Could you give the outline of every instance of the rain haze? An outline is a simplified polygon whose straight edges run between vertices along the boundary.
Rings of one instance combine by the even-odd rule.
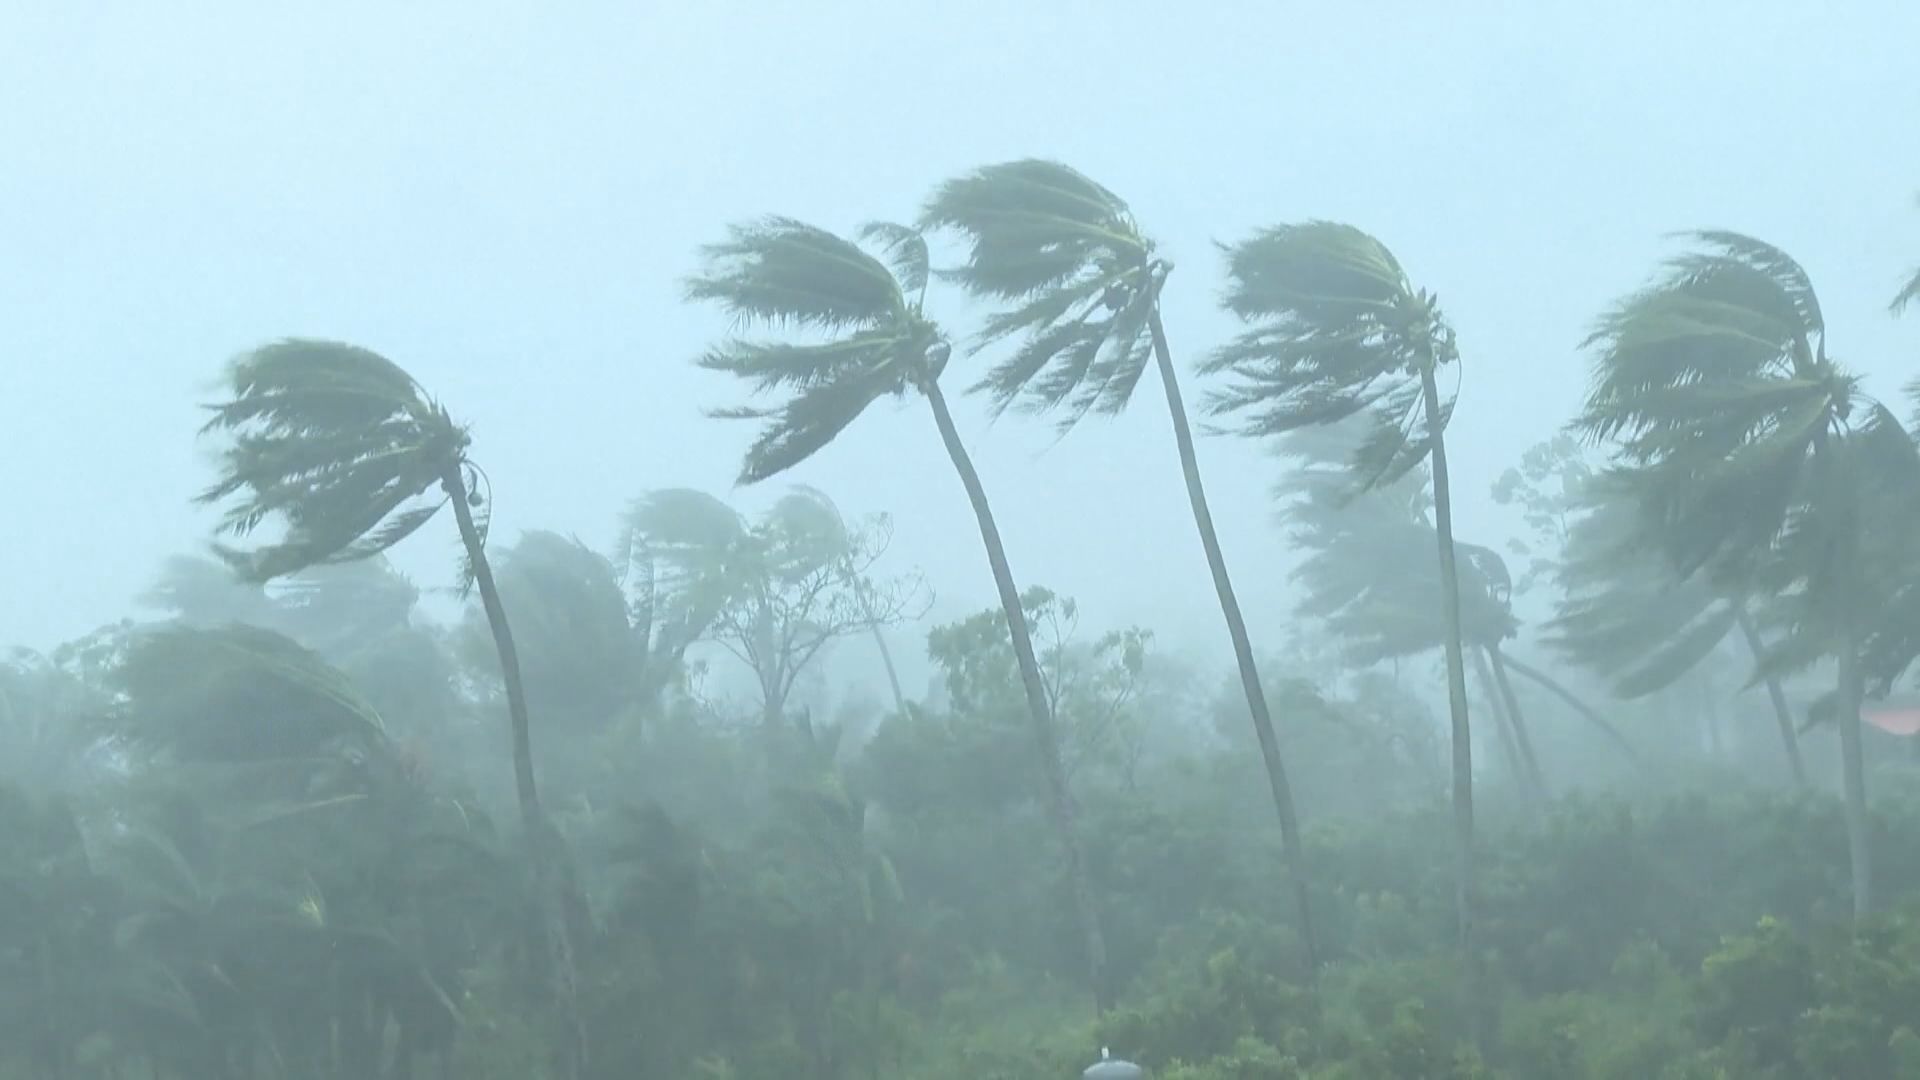
[[[655,999],[594,966],[624,955],[615,840],[600,835],[599,806],[656,797],[568,761],[617,752],[562,731],[541,773],[581,878],[584,930],[559,928],[564,887],[532,843],[522,923],[582,985],[553,1010],[593,1056],[503,1018],[550,1006],[551,970],[467,944],[447,1009],[503,1019],[432,1049],[396,1003],[363,1061],[222,1049],[222,1079],[386,1080],[439,1053],[446,1076],[964,1079],[1077,1075],[1105,1047],[1168,1078],[1920,1076],[1909,996],[1862,1023],[1873,1049],[1806,1033],[1823,1011],[1867,1000],[1806,997],[1790,1047],[1727,1002],[1682,1023],[1623,1001],[1707,1000],[1724,936],[1872,918],[1920,957],[1920,863],[1885,838],[1920,825],[1920,563],[1885,549],[1920,528],[1911,452],[1920,311],[1888,312],[1920,263],[1920,2],[100,4],[17,1],[0,8],[0,646],[44,656],[126,618],[165,623],[144,600],[170,558],[208,553],[220,512],[194,501],[219,477],[226,364],[281,338],[364,346],[403,368],[469,432],[490,519],[489,552],[538,533],[611,554],[635,499],[672,488],[708,492],[755,522],[803,483],[828,494],[849,522],[887,516],[874,578],[925,582],[887,626],[850,622],[776,696],[708,630],[673,671],[580,729],[687,732],[636,769],[659,780],[663,813],[716,850],[756,851],[780,820],[786,762],[735,730],[785,725],[788,688],[806,730],[841,715],[828,771],[873,818],[853,817],[905,900],[858,958],[823,959],[784,991],[755,976],[688,991],[701,1002],[623,1059],[599,1009],[644,1011]],[[695,361],[732,336],[776,340],[785,330],[689,297],[689,283],[738,224],[780,215],[853,238],[864,223],[918,221],[942,183],[998,163],[1058,163],[1119,198],[1169,271],[1151,310],[1162,319],[1250,648],[1238,656],[1202,544],[1145,329],[1133,401],[1065,431],[971,389],[1024,339],[978,344],[977,331],[1010,302],[965,289],[966,228],[930,229],[926,308],[955,347],[943,379],[1003,542],[1012,582],[1073,599],[1081,652],[1049,651],[1031,680],[982,544],[982,529],[910,372],[825,447],[756,484],[739,481],[759,424],[713,411],[779,402]],[[1437,524],[1419,377],[1390,427],[1406,431],[1407,468],[1376,490],[1421,544],[1393,548],[1378,529],[1341,532],[1300,484],[1302,462],[1208,409],[1235,376],[1201,370],[1250,326],[1223,303],[1260,230],[1287,223],[1351,223],[1405,270],[1427,366],[1398,364],[1457,400],[1444,431],[1451,523]],[[1706,465],[1663,443],[1694,368],[1631,413],[1632,347],[1705,316],[1615,306],[1727,229],[1780,250],[1806,270],[1825,318],[1764,391],[1795,397],[1720,446]],[[484,735],[441,738],[391,714],[420,697],[298,638],[368,684],[387,728],[470,783],[512,836],[544,836],[502,721],[518,676],[502,679],[479,600],[460,593],[464,540],[443,514],[386,554],[424,596],[451,727]],[[121,1076],[118,1062],[145,1060],[157,1079],[214,1061],[58,1024],[0,995],[0,1080]],[[1618,940],[1553,926],[1554,889],[1596,892],[1732,848],[1790,868],[1762,882],[1697,868],[1666,900],[1733,898],[1686,923],[1621,916]],[[1303,566],[1315,556],[1414,563],[1419,628],[1355,629]],[[1509,472],[1581,419],[1585,463],[1629,473],[1627,494],[1527,505]],[[1526,831],[1576,790],[1619,802],[1649,860],[1595,870],[1602,855]],[[1057,747],[1015,767],[948,732],[950,742],[888,743],[885,729],[999,711],[1006,730],[1069,729],[1066,766]],[[1577,565],[1576,520],[1635,507],[1629,545],[1686,563],[1598,584]],[[1658,634],[1620,615],[1583,638],[1603,599],[1705,593],[1670,651],[1627,658],[1623,641]],[[139,682],[138,648],[63,700],[126,716],[214,710]],[[791,974],[799,950],[775,916],[712,916],[752,963]],[[939,777],[1017,775],[1005,820],[984,809],[920,804]],[[190,755],[86,726],[87,754],[107,745],[135,785]],[[1597,1042],[1650,1047],[1636,1065],[1545,1049],[1554,1008]],[[1307,840],[1259,740],[1263,665]],[[1380,733],[1378,758],[1286,728],[1308,712]],[[1481,849],[1461,824],[1465,711],[1483,784]],[[954,885],[1010,834],[1010,885],[991,897]],[[0,988],[41,925],[0,914]],[[1285,1018],[1222,1034],[1184,1031],[1169,1017],[1232,1013]],[[1479,852],[1489,907],[1472,919],[1454,844]],[[654,939],[618,971],[685,985]],[[551,625],[506,607],[533,665]],[[1209,853],[1257,867],[1211,894]],[[1674,808],[1701,791],[1785,809]],[[1352,1032],[1406,1034],[1455,1070]],[[1434,570],[1458,535],[1469,582]],[[723,999],[768,1020],[707,1023]],[[0,722],[29,714],[0,681]],[[992,1008],[995,995],[1030,1006],[1031,1023]],[[1505,670],[1547,669],[1514,696]]]
[[[1121,194],[1176,267],[1165,295],[1170,335],[1183,355],[1214,347],[1234,326],[1218,309],[1222,243],[1270,222],[1322,217],[1364,223],[1447,303],[1466,351],[1455,442],[1462,474],[1491,477],[1570,416],[1586,383],[1578,345],[1600,305],[1642,280],[1673,229],[1726,226],[1770,238],[1816,269],[1841,351],[1861,371],[1896,380],[1912,347],[1881,313],[1920,232],[1911,202],[1920,144],[1899,135],[1920,104],[1910,65],[1920,9],[1905,3],[1621,5],[1204,5],[1171,19],[1164,4],[982,4],[961,18],[936,5],[838,1],[806,7],[757,5],[337,5],[323,15],[250,6],[18,5],[0,42],[9,164],[0,173],[0,341],[8,367],[5,543],[23,574],[0,609],[0,639],[45,647],[116,617],[165,556],[203,544],[208,521],[188,500],[207,483],[197,408],[227,357],[276,336],[322,336],[362,343],[400,361],[471,426],[499,499],[500,535],[540,526],[604,543],[624,502],[649,487],[729,488],[752,428],[704,418],[740,395],[690,362],[727,323],[679,299],[697,249],[739,218],[780,212],[844,231],[873,218],[912,218],[931,184],[975,164],[1030,155],[1063,159]],[[1159,403],[1056,439],[1050,425],[963,406],[963,421],[1021,579],[1099,601],[1100,621],[1149,623],[1171,641],[1222,641]],[[854,436],[795,472],[855,513],[890,512],[896,560],[921,566],[945,616],[991,603],[972,522],[923,409],[882,404]],[[1284,630],[1286,557],[1269,508],[1275,469],[1257,447],[1203,440],[1210,492],[1257,631]],[[424,587],[447,583],[451,548],[426,542],[395,557]],[[1484,483],[1459,484],[1463,532],[1495,521]],[[970,304],[935,295],[935,311],[962,334],[977,322]]]

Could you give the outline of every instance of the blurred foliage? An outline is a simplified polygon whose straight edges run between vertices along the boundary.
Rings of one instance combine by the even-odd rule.
[[[1076,1076],[1106,1046],[1163,1079],[1893,1077],[1920,1075],[1920,909],[1902,908],[1849,928],[1846,836],[1838,803],[1710,773],[1669,774],[1670,787],[1569,791],[1543,810],[1488,788],[1480,938],[1487,962],[1488,1038],[1476,1045],[1459,995],[1441,732],[1417,694],[1384,669],[1337,677],[1317,654],[1273,658],[1271,687],[1302,782],[1323,965],[1310,991],[1262,776],[1235,686],[1198,680],[1141,629],[1085,631],[1073,599],[1035,588],[1025,596],[1066,743],[1120,1003],[1097,1022],[1087,1011],[1070,898],[1049,830],[1003,618],[989,610],[932,629],[926,642],[943,690],[861,737],[818,723],[770,749],[754,718],[723,715],[685,674],[638,702],[604,666],[644,661],[602,563],[569,541],[539,536],[550,572],[572,565],[583,588],[544,593],[553,610],[524,620],[528,656],[552,658],[546,783],[580,867],[581,997],[594,1078],[1010,1080]],[[538,916],[512,821],[503,747],[469,737],[496,704],[448,636],[415,621],[412,595],[376,564],[368,573],[156,623],[117,625],[44,657],[20,653],[1,668],[6,746],[22,748],[0,787],[0,1078],[540,1079],[551,1065],[539,1016]],[[1920,894],[1920,789],[1890,760],[1877,769],[1875,853],[1886,896]],[[425,659],[381,664],[341,624],[384,627]],[[566,727],[569,701],[594,721]],[[354,596],[403,598],[384,609]]]

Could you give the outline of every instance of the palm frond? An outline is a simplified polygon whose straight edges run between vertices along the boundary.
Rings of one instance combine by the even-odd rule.
[[[1592,439],[1613,441],[1621,467],[1634,473],[1645,537],[1665,551],[1682,577],[1704,567],[1718,581],[1750,581],[1763,565],[1783,574],[1779,546],[1787,531],[1807,526],[1837,536],[1807,510],[1826,451],[1846,441],[1847,418],[1861,398],[1856,381],[1826,357],[1821,308],[1803,268],[1778,249],[1743,235],[1709,230],[1690,234],[1697,249],[1668,261],[1662,277],[1614,306],[1598,323],[1585,344],[1595,352],[1593,383],[1576,427]]]
[[[1294,543],[1307,554],[1292,576],[1303,592],[1295,613],[1323,621],[1349,663],[1363,665],[1413,655],[1443,646],[1446,636],[1435,532],[1426,512],[1431,505],[1424,473],[1409,473],[1393,481],[1361,488],[1351,468],[1355,444],[1365,437],[1365,425],[1353,421],[1324,428],[1306,428],[1278,440],[1278,451],[1299,462],[1276,486],[1281,519]],[[1463,638],[1471,644],[1494,645],[1510,636],[1518,626],[1510,610],[1511,577],[1503,559],[1488,547],[1458,543]]]
[[[1431,444],[1422,405],[1422,374],[1458,358],[1453,336],[1431,295],[1414,290],[1394,255],[1376,239],[1353,226],[1322,221],[1269,228],[1227,249],[1229,284],[1223,306],[1251,326],[1204,361],[1203,372],[1231,377],[1228,385],[1209,393],[1205,406],[1211,414],[1239,416],[1238,433],[1259,437],[1281,436],[1306,427],[1362,418],[1368,433],[1356,445],[1352,461],[1361,489],[1396,479],[1424,460]],[[1442,402],[1439,421],[1442,431],[1452,411],[1451,396]]]
[[[1910,305],[1920,300],[1920,269],[1917,269],[1895,296],[1889,307],[1890,312],[1896,315],[1903,314]]]
[[[734,597],[737,582],[742,579],[739,562],[750,557],[748,526],[736,510],[709,494],[689,489],[662,489],[647,493],[631,504],[624,518],[621,545],[624,551],[644,551],[654,569],[653,604],[662,609],[654,615],[674,625],[686,625],[701,633]]]
[[[923,301],[930,277],[930,257],[925,237],[919,230],[892,222],[876,221],[862,225],[857,234],[861,241],[878,246],[904,292],[916,296],[916,307]]]
[[[826,446],[879,397],[904,394],[921,380],[938,376],[929,366],[929,352],[942,339],[937,328],[906,300],[901,282],[882,260],[830,232],[787,218],[773,217],[733,228],[729,241],[705,249],[706,268],[688,282],[689,298],[714,302],[744,324],[825,331],[825,341],[750,341],[732,338],[711,347],[696,363],[743,379],[754,393],[784,392],[789,397],[778,407],[738,407],[711,411],[717,417],[760,421],[763,428],[742,463],[740,483],[754,483],[790,469]],[[904,236],[881,227],[870,235],[892,246],[910,269],[913,256],[896,250]]]
[[[228,371],[229,400],[216,405],[203,433],[225,435],[218,480],[197,497],[202,504],[230,503],[219,524],[220,532],[245,537],[270,519],[285,527],[281,540],[244,551],[221,544],[214,549],[247,580],[261,582],[319,564],[360,559],[380,553],[418,529],[442,504],[435,490],[463,459],[470,438],[399,366],[368,350],[335,342],[286,339],[235,359]]]
[[[1605,473],[1601,482],[1608,498],[1592,501],[1573,525],[1557,576],[1562,593],[1555,616],[1546,624],[1545,642],[1583,667],[1611,682],[1614,695],[1629,700],[1665,689],[1716,650],[1732,630],[1739,610],[1700,575],[1681,573],[1658,547],[1645,543],[1639,505],[1628,495],[1627,477]]]
[[[728,241],[703,247],[704,270],[689,279],[685,289],[688,300],[716,303],[744,322],[773,326],[843,330],[876,326],[903,314],[907,306],[899,283],[885,264],[856,245],[825,230],[791,218],[772,216],[731,227]]]
[[[237,624],[214,628],[175,624],[138,634],[112,675],[112,684],[125,698],[118,733],[183,761],[230,763],[317,759],[336,740],[345,739],[365,751],[387,748],[385,722],[346,677],[314,653],[276,632]]]
[[[990,165],[940,185],[920,216],[923,229],[953,229],[970,245],[966,264],[944,274],[974,296],[1012,305],[991,315],[977,338],[978,347],[1018,338],[1013,355],[995,365],[971,390],[988,394],[996,414],[1018,402],[1035,412],[1062,410],[1057,426],[1065,433],[1092,411],[1111,416],[1124,409],[1154,353],[1149,328],[1169,265],[1153,258],[1153,244],[1140,233],[1126,204],[1117,195],[1064,164],[1035,158]]]

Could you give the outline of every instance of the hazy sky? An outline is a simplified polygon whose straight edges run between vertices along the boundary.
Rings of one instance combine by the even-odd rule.
[[[135,3],[0,2],[0,592],[0,642],[47,646],[124,614],[163,556],[201,543],[209,517],[188,504],[210,473],[194,434],[209,381],[232,353],[284,334],[345,338],[394,357],[470,423],[497,496],[497,537],[554,527],[605,547],[624,501],[648,487],[690,485],[726,493],[752,428],[703,419],[701,408],[736,402],[732,386],[689,365],[725,320],[677,299],[698,247],[739,217],[778,211],[842,230],[874,217],[908,218],[932,184],[972,166],[1029,154],[1063,159],[1122,194],[1177,265],[1165,301],[1174,349],[1188,363],[1232,329],[1214,307],[1221,271],[1212,245],[1269,222],[1342,218],[1378,234],[1452,315],[1466,360],[1452,439],[1460,535],[1497,543],[1508,522],[1486,493],[1501,469],[1570,416],[1585,382],[1576,346],[1593,314],[1648,273],[1670,229],[1723,225],[1771,239],[1810,268],[1828,312],[1833,352],[1890,397],[1920,354],[1920,319],[1891,322],[1883,306],[1920,253],[1920,3],[1193,3],[1092,2],[538,3]],[[1045,422],[962,415],[1021,580],[1078,595],[1091,623],[1139,622],[1228,656],[1175,464],[1160,388],[1149,375],[1130,414],[1057,442]],[[897,560],[924,568],[946,617],[993,600],[976,528],[923,405],[881,406],[792,479],[824,487],[850,511],[893,511]],[[1268,509],[1274,465],[1253,448],[1213,438],[1200,448],[1224,542],[1256,635],[1275,640],[1286,626],[1288,557]],[[452,522],[412,540],[396,561],[426,586],[451,580]],[[934,305],[958,333],[978,315],[948,298]]]

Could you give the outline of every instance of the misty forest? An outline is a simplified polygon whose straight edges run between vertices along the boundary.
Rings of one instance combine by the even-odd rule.
[[[624,384],[547,354],[498,379],[616,403],[629,429],[691,419],[704,434],[673,449],[736,479],[700,487],[585,421],[496,407],[483,424],[424,333],[292,324],[237,340],[210,314],[191,421],[148,448],[89,411],[66,430],[111,457],[10,443],[31,470],[61,459],[71,520],[8,521],[57,538],[105,531],[145,584],[93,631],[0,650],[0,1080],[1715,1080],[1920,1079],[1920,377],[1920,255],[1867,295],[1790,241],[1705,220],[1648,242],[1619,288],[1590,294],[1506,252],[1502,281],[1452,281],[1397,229],[1273,189],[1287,212],[1247,225],[1223,212],[1211,248],[1175,247],[1096,156],[1042,143],[905,185],[887,168],[834,172],[872,211],[840,221],[769,202],[693,223],[705,240],[622,255],[671,267],[677,293],[632,297]],[[1178,523],[1105,530],[1073,559],[1128,570],[1066,582],[1032,568],[1063,531],[995,443],[1036,436],[1044,447],[1121,439],[1151,458],[1041,458],[1056,489]],[[1579,387],[1571,411],[1507,395],[1486,344],[1501,314],[1457,299],[1472,288],[1522,312],[1548,293],[1579,308],[1583,329],[1524,363]],[[183,546],[93,485],[87,459],[151,482],[198,530]],[[60,569],[13,562],[0,608],[58,607],[85,559]],[[586,526],[529,514],[542,474],[621,508]],[[509,459],[559,425],[605,452],[510,470]],[[1178,590],[1205,622],[1151,626],[1125,598]],[[1524,419],[1529,447],[1486,469],[1482,426]],[[1920,229],[1912,177],[1886,176],[1883,198]],[[665,311],[699,329],[698,350],[650,339]],[[919,505],[884,505],[881,478],[908,468]],[[114,324],[127,365],[144,363],[140,326]],[[190,483],[158,472],[175,448],[197,456]],[[1605,195],[1554,212],[1608,221]]]

